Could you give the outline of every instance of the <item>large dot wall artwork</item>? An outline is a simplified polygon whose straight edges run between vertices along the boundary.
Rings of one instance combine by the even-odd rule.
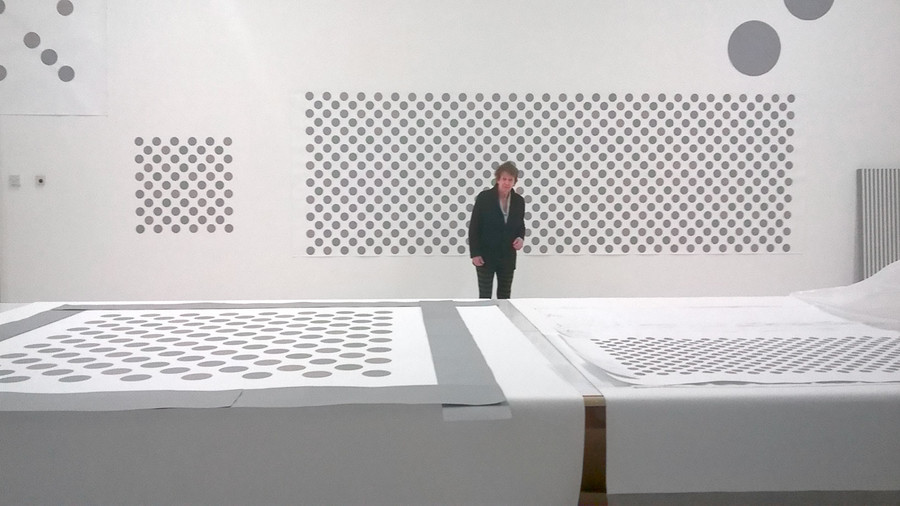
[[[526,198],[526,254],[602,254],[781,253],[790,252],[794,95],[742,94],[456,93],[306,93],[302,102],[303,140],[303,253],[316,256],[381,255],[459,255],[467,253],[467,226],[476,194],[492,185],[492,171],[500,161],[514,160],[521,172],[516,190]]]
[[[138,137],[133,141],[139,152],[134,159],[139,168],[134,177],[140,188],[134,193],[139,202],[136,212],[139,222],[136,228],[137,233],[152,232],[156,233],[203,232],[233,232],[233,225],[228,221],[234,212],[230,204],[233,193],[231,186],[233,175],[229,168],[232,161],[232,155],[227,152],[232,143],[230,136],[219,139],[190,137],[183,139],[175,137],[165,140],[159,137],[148,138]]]

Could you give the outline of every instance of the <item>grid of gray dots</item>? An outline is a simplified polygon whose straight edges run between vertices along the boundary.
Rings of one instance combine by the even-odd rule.
[[[57,64],[59,60],[59,56],[57,51],[51,48],[47,48],[40,51],[40,59],[42,63],[48,66],[53,66]],[[75,71],[70,65],[61,65],[56,71],[57,76],[61,82],[69,82],[75,79]],[[41,45],[42,41],[40,35],[35,32],[28,32],[23,38],[24,45],[30,49],[38,49]],[[74,6],[72,2],[67,0],[62,0],[57,3],[56,10],[59,15],[65,17],[70,16],[74,11]],[[5,76],[5,71],[0,73]],[[0,9],[1,14],[3,9]],[[1,7],[5,8],[5,5]]]
[[[669,338],[638,337],[607,339],[592,339],[592,342],[636,377],[707,374],[719,376],[738,375],[773,375],[818,373],[825,374],[851,374],[894,373],[900,372],[900,338],[883,336],[811,337],[792,337],[683,339]]]
[[[303,245],[306,255],[427,255],[466,254],[468,221],[476,193],[492,185],[492,170],[501,160],[513,160],[522,172],[517,191],[525,197],[528,234],[523,252],[538,254],[769,253],[790,252],[790,236],[794,95],[634,94],[612,94],[355,93],[308,92],[305,96],[305,218],[307,225]]]
[[[366,311],[357,309],[311,310],[302,309],[255,312],[239,311],[215,313],[164,311],[138,314],[104,313],[77,326],[11,353],[0,354],[0,383],[23,383],[39,375],[53,378],[63,383],[79,383],[102,377],[118,378],[121,382],[152,383],[154,377],[176,378],[186,384],[214,380],[217,375],[237,375],[250,382],[278,375],[296,375],[314,382],[319,378],[361,376],[376,378],[391,375],[394,316],[391,310]]]
[[[48,66],[53,66],[58,63],[59,57],[57,51],[51,48],[47,48],[40,51],[39,57],[42,63]],[[40,35],[35,32],[27,32],[23,38],[23,42],[26,48],[34,50],[38,49],[42,43]],[[61,65],[56,71],[58,79],[63,82],[69,82],[75,79],[75,71],[70,65]],[[61,0],[57,2],[56,10],[59,15],[65,17],[72,15],[74,11],[74,4],[68,0]],[[8,76],[8,69],[0,63],[0,81],[2,81]],[[6,3],[2,0],[0,0],[0,15],[4,14],[6,7]]]
[[[222,139],[189,137],[183,140],[175,137],[165,140],[159,137],[147,139],[138,136],[134,141],[139,150],[134,160],[140,168],[134,176],[140,187],[134,194],[141,204],[135,211],[140,223],[135,227],[138,233],[150,232],[161,233],[233,231],[233,225],[228,221],[234,212],[230,204],[234,191],[229,187],[234,175],[228,168],[234,159],[227,149],[233,144],[230,136]]]

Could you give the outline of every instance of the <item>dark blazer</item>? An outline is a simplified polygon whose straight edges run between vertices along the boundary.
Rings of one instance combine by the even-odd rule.
[[[525,238],[526,230],[524,221],[525,207],[524,198],[511,190],[510,197],[508,220],[505,224],[500,206],[497,185],[491,188],[483,191],[477,196],[472,212],[468,234],[470,257],[482,256],[486,266],[493,267],[516,268],[516,252],[511,245],[516,237]]]

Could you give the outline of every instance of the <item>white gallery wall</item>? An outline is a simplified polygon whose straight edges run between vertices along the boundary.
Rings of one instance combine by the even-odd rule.
[[[463,155],[466,133],[432,167],[451,167],[455,178],[431,177],[425,160],[389,186],[427,183],[436,186],[489,186],[483,172],[508,155],[524,170],[519,189],[531,197],[529,211],[535,242],[520,259],[513,290],[514,297],[778,295],[856,281],[856,169],[900,166],[900,0],[837,0],[820,19],[801,20],[780,0],[569,0],[565,1],[163,0],[114,0],[102,5],[105,16],[105,102],[100,113],[0,114],[0,301],[62,300],[372,298],[463,298],[476,296],[475,272],[457,240],[446,251],[389,247],[390,235],[382,237],[384,249],[311,251],[305,245],[316,232],[308,208],[318,202],[319,164],[313,153],[340,148],[310,124],[316,101],[329,96],[347,111],[371,101],[389,113],[410,97],[433,95],[427,107],[464,108],[481,93],[483,103],[559,106],[627,107],[689,103],[729,104],[789,105],[788,138],[770,143],[783,157],[774,190],[788,193],[778,229],[756,252],[734,246],[654,251],[670,232],[662,231],[648,248],[623,250],[614,237],[632,237],[628,221],[585,216],[583,221],[540,217],[543,195],[565,194],[569,177],[607,181],[591,172],[604,169],[617,183],[641,167],[638,158],[615,159],[623,126],[568,145],[579,154],[573,161],[521,145],[516,153],[478,153],[477,163]],[[168,157],[207,145],[211,162],[205,173],[194,163],[181,175],[209,177],[209,219],[195,229],[171,227],[195,205],[174,199],[165,211],[171,222],[157,231],[146,220],[156,209],[144,184],[171,171],[150,159],[163,149]],[[777,63],[761,75],[745,75],[734,66],[727,44],[738,26],[755,19],[777,32]],[[5,85],[28,65],[8,63],[20,56],[33,59],[36,73],[44,66],[21,41],[31,27],[4,31]],[[662,183],[646,182],[662,193],[682,171],[722,169],[710,152],[695,168],[685,159],[671,177],[662,175],[674,163],[661,155],[650,162]],[[378,223],[359,216],[359,228],[367,233],[396,228],[386,208],[369,209],[382,214]],[[370,181],[383,171],[360,155],[356,177]],[[58,47],[61,61],[67,57],[65,41],[55,42],[49,26],[41,43]],[[457,203],[447,237],[465,226]],[[678,135],[649,149],[681,150]],[[587,240],[577,253],[565,241],[566,237]],[[746,144],[725,137],[721,143],[739,152]],[[640,150],[637,131],[621,140]],[[529,170],[548,172],[547,162],[555,177],[529,177]],[[601,235],[612,248],[588,249]],[[433,228],[437,218],[418,227],[411,217],[409,229]],[[372,149],[392,149],[393,141],[376,141]],[[587,189],[583,206],[601,205],[603,198],[591,200]],[[13,2],[7,2],[0,23],[14,12]],[[321,227],[339,226],[339,215]],[[76,13],[89,2],[72,2]],[[452,198],[475,200],[464,192]],[[475,183],[466,173],[475,166]]]

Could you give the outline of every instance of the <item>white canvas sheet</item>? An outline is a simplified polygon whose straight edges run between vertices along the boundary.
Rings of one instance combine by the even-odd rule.
[[[790,297],[747,298],[519,300],[513,302],[605,396],[607,409],[607,487],[612,503],[617,495],[714,492],[900,490],[900,390],[899,377],[888,376],[894,383],[878,383],[874,374],[863,371],[801,374],[774,382],[765,377],[722,378],[720,373],[695,374],[689,386],[676,374],[666,386],[663,375],[656,375],[651,382],[621,374],[632,370],[588,346],[588,353],[578,344],[592,340],[650,335],[683,340],[749,339],[753,336],[834,336],[855,337],[892,335],[832,316]],[[896,364],[896,354],[887,359]]]
[[[833,314],[855,321],[862,322],[881,328],[896,330],[900,331],[900,260],[883,267],[880,271],[866,279],[850,285],[795,292],[791,295]]]

